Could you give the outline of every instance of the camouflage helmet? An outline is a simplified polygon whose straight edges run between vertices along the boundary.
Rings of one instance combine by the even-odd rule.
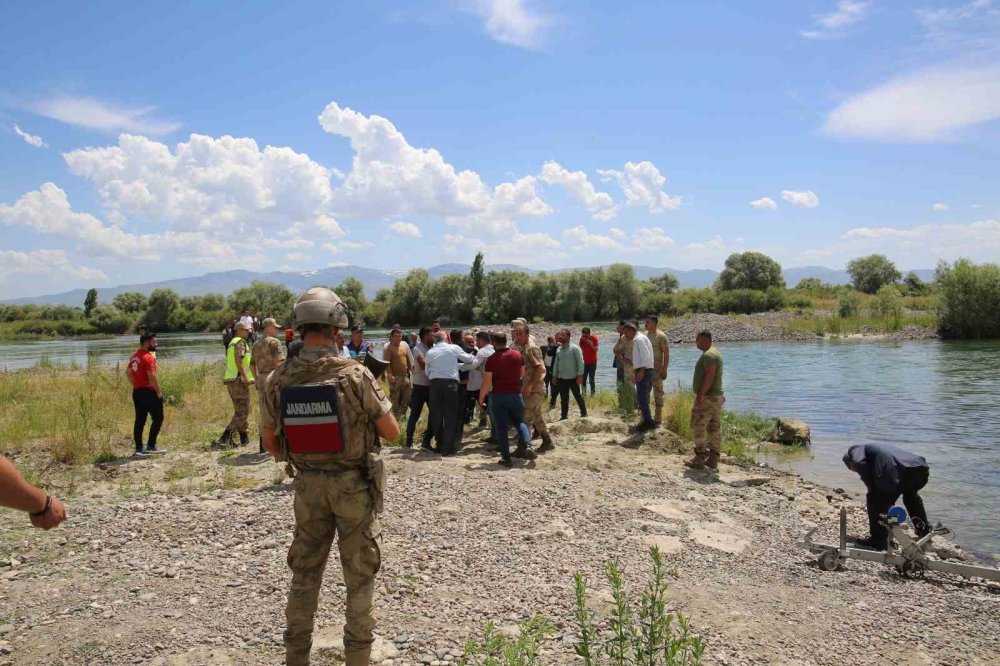
[[[294,304],[292,315],[292,324],[295,329],[299,329],[306,324],[319,324],[337,327],[342,329],[347,327],[349,323],[346,306],[336,293],[326,287],[312,287],[300,296]]]

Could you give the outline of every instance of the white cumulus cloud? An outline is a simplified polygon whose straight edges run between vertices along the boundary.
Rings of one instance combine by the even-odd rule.
[[[540,176],[541,180],[550,185],[559,185],[564,188],[579,201],[595,220],[606,221],[614,218],[617,214],[618,210],[611,196],[607,193],[597,191],[585,173],[581,171],[571,172],[555,161],[548,161],[543,164]]]
[[[73,96],[57,96],[32,103],[28,107],[33,113],[71,125],[112,133],[125,132],[141,133],[156,136],[167,134],[180,128],[179,123],[154,117],[155,107],[128,107],[116,105],[89,97]]]
[[[25,252],[16,250],[0,250],[0,277],[7,278],[20,275],[45,276],[57,275],[61,279],[66,279],[93,284],[103,284],[108,282],[108,278],[103,271],[80,265],[72,261],[65,250],[38,249]]]
[[[668,248],[674,246],[675,243],[673,239],[666,235],[662,229],[658,227],[645,227],[637,230],[634,242],[635,249],[642,251],[649,251]]]
[[[507,238],[494,240],[485,240],[481,238],[472,238],[459,234],[444,234],[441,238],[440,248],[445,255],[466,258],[474,255],[477,251],[481,251],[495,263],[516,263],[520,265],[546,267],[547,263],[568,256],[559,250],[562,243],[548,234],[539,232],[527,233],[516,232]]]
[[[553,23],[553,18],[533,8],[534,2],[530,0],[472,0],[471,10],[482,19],[486,31],[492,39],[501,43],[532,50],[541,48],[544,44],[547,31]]]
[[[563,231],[563,239],[577,248],[605,250],[620,249],[623,247],[620,241],[608,236],[596,234],[591,234],[584,226],[580,225]]]
[[[849,27],[863,20],[867,15],[870,3],[863,0],[838,0],[834,9],[826,13],[814,16],[814,27],[800,32],[802,36],[811,39],[827,39],[843,35]]]
[[[13,127],[15,134],[25,141],[28,144],[38,148],[47,148],[48,146],[40,136],[30,134],[24,131],[15,123]]]
[[[421,237],[421,232],[419,227],[413,223],[400,221],[389,224],[389,229],[396,234],[400,236],[415,238]]]
[[[782,199],[796,207],[801,208],[817,208],[820,202],[817,195],[812,190],[802,191],[783,190],[781,193]]]
[[[250,232],[259,228],[268,232],[285,231],[291,225],[299,224],[302,231],[313,229],[338,234],[339,227],[332,229],[327,212],[333,195],[328,170],[305,155],[289,148],[268,146],[261,150],[254,139],[225,136],[218,138],[192,134],[187,142],[178,143],[173,151],[166,145],[141,136],[122,134],[116,146],[80,149],[64,154],[64,159],[72,172],[93,182],[103,204],[113,219],[134,217],[151,223],[165,223],[177,230],[219,233]]]
[[[777,205],[773,198],[767,197],[764,197],[751,201],[749,205],[754,208],[760,210],[773,210],[777,209]]]
[[[439,151],[432,148],[418,148],[410,145],[402,133],[386,118],[376,115],[367,116],[331,101],[319,118],[321,126],[329,133],[348,138],[354,153],[351,169],[335,192],[332,204],[334,210],[346,216],[367,219],[385,218],[396,215],[426,215],[443,217],[449,224],[474,226],[482,233],[508,233],[516,230],[515,217],[547,215],[553,211],[537,194],[536,179],[530,176],[489,188],[474,170],[459,171],[445,160]]]
[[[676,210],[681,204],[680,196],[671,196],[661,190],[667,179],[652,162],[643,161],[638,163],[632,162],[627,162],[622,170],[598,170],[598,174],[604,182],[614,182],[618,184],[625,196],[627,206],[644,206],[654,213],[659,213],[665,210]]]
[[[937,212],[943,212],[948,210],[949,208],[947,204],[942,202],[937,202],[932,205],[932,211]]]
[[[936,141],[956,137],[960,130],[1000,118],[1000,65],[960,66],[925,70],[894,79],[847,99],[828,114],[823,129],[833,135],[889,141]]]

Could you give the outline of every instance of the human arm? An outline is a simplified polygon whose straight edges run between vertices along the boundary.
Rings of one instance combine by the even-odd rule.
[[[715,378],[717,370],[716,363],[706,360],[704,376],[702,384],[698,392],[695,405],[696,409],[701,410],[704,404],[704,400],[710,390]]]
[[[390,411],[375,420],[375,427],[378,434],[381,438],[387,441],[394,441],[399,438],[400,432],[399,426],[394,416]]]
[[[147,373],[150,383],[158,398],[162,399],[163,397],[162,391],[158,381],[158,377],[157,372],[154,368],[150,368]]]
[[[573,349],[573,353],[577,368],[576,377],[577,383],[582,385],[584,382],[584,377],[585,365],[583,359],[582,352],[579,347]]]
[[[486,405],[486,399],[492,387],[492,372],[487,371],[484,376],[483,382],[478,397],[479,403],[484,406]]]
[[[33,526],[47,530],[60,524],[66,517],[66,511],[62,502],[54,497],[49,498],[43,491],[27,482],[12,463],[4,457],[0,456],[0,505],[17,510],[39,515],[31,515],[30,520]]]
[[[240,381],[246,384],[252,384],[253,380],[249,378],[246,373],[246,369],[243,364],[243,359],[249,352],[245,341],[241,341],[240,343],[237,343],[234,353],[235,359]],[[253,360],[251,356],[251,362]]]
[[[667,380],[670,354],[669,347],[669,343],[663,342],[662,362],[660,374],[660,380]]]

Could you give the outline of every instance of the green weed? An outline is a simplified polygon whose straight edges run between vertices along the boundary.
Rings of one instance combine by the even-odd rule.
[[[538,615],[518,625],[519,633],[515,639],[499,631],[491,619],[486,626],[483,639],[479,641],[471,640],[466,643],[463,656],[458,662],[460,666],[536,666],[541,664],[538,655],[538,650],[542,640],[554,632],[554,626],[543,616]]]

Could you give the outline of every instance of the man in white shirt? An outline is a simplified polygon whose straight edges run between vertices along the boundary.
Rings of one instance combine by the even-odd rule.
[[[656,428],[656,423],[653,419],[650,410],[650,394],[655,367],[652,344],[646,335],[638,331],[638,324],[633,321],[625,322],[623,329],[624,336],[632,343],[632,363],[637,402],[640,409],[642,421],[630,429],[634,432],[643,432]]]
[[[458,397],[460,364],[474,362],[475,356],[465,352],[457,345],[448,342],[448,335],[443,330],[434,334],[435,345],[424,356],[425,371],[430,382],[430,401],[429,428],[437,442],[437,452],[444,457],[456,454],[455,444],[461,418],[461,406]]]
[[[419,330],[418,341],[412,346],[413,364],[411,373],[412,379],[412,387],[409,407],[410,413],[407,424],[405,446],[410,449],[413,445],[415,429],[425,405],[429,407],[430,383],[426,373],[426,362],[425,357],[433,343],[433,331],[428,327],[424,327]],[[431,430],[429,426],[424,432],[422,446],[426,449],[430,449]]]
[[[477,349],[475,360],[462,366],[461,370],[469,372],[467,389],[470,398],[474,399],[478,405],[478,397],[485,373],[484,367],[487,359],[495,352],[494,348],[490,342],[490,334],[486,331],[479,331],[475,337],[475,345]],[[487,423],[487,410],[480,407],[479,427],[485,427]]]

